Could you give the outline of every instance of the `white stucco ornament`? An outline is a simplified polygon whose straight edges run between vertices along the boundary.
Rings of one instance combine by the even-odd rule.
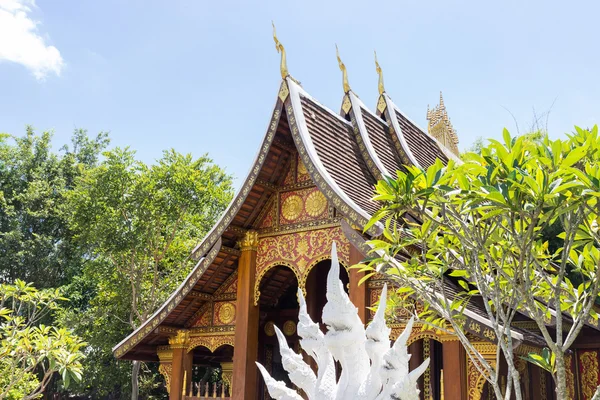
[[[317,376],[302,357],[289,348],[284,335],[276,328],[283,365],[292,383],[304,392],[308,400],[419,400],[418,378],[424,373],[429,364],[429,358],[417,368],[409,373],[410,355],[407,351],[407,341],[412,329],[413,319],[409,321],[404,331],[391,347],[389,337],[391,330],[385,323],[385,308],[387,296],[387,285],[383,288],[378,309],[371,324],[365,329],[358,315],[358,311],[345,292],[339,277],[339,265],[335,243],[334,242],[331,255],[332,263],[327,280],[327,302],[323,310],[322,319],[328,330],[325,334],[319,329],[319,325],[310,319],[302,291],[298,289],[298,296],[300,304],[298,330],[301,346],[308,355],[314,359],[318,367]],[[295,400],[302,399],[301,394],[286,386],[284,382],[273,379],[262,365],[257,363],[266,384],[271,397],[277,400]],[[337,381],[334,360],[339,362],[342,368],[340,377]]]

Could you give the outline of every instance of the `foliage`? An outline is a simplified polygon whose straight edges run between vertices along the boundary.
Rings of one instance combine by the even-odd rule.
[[[461,152],[461,157],[464,157],[466,154],[473,153],[481,154],[481,150],[485,145],[484,139],[480,136],[474,140],[474,141],[462,154]]]
[[[60,155],[51,151],[51,133],[45,132],[37,136],[32,127],[27,127],[26,133],[22,138],[0,133],[0,282],[14,282],[18,279],[33,283],[38,288],[58,287],[77,274],[81,266],[81,254],[73,243],[71,233],[68,229],[63,205],[66,193],[72,189],[76,178],[86,169],[96,165],[100,153],[108,144],[107,134],[99,133],[94,139],[90,139],[84,130],[76,130],[72,138],[72,149],[64,145]]]
[[[110,348],[151,316],[155,310],[191,269],[193,261],[188,255],[199,239],[204,236],[231,199],[231,179],[205,155],[197,159],[168,150],[156,164],[149,166],[135,159],[134,151],[117,148],[104,154],[105,160],[97,167],[85,172],[78,180],[75,188],[67,197],[68,207],[71,211],[69,227],[76,233],[77,242],[90,257],[84,271],[83,282],[92,286],[94,294],[87,309],[64,315],[91,344],[92,357],[109,361],[112,356]],[[132,391],[136,393],[138,364],[134,363],[132,374]],[[106,380],[115,364],[123,365],[112,360],[100,375]],[[85,384],[90,389],[95,386],[91,380]],[[121,382],[125,374],[116,379]]]
[[[60,290],[46,290],[40,291],[18,279],[14,284],[0,284],[0,316],[4,320],[0,327],[0,399],[31,399],[39,397],[55,373],[59,373],[65,387],[69,386],[71,380],[81,381],[82,368],[81,363],[83,356],[81,349],[84,343],[67,329],[38,324],[46,315],[59,309],[59,302],[66,300],[61,294]]]
[[[597,127],[586,131],[576,127],[576,131],[565,140],[533,137],[529,135],[513,138],[505,129],[502,142],[491,140],[478,154],[470,153],[463,156],[464,163],[450,162],[445,168],[439,161],[425,171],[412,167],[398,173],[396,179],[387,178],[377,184],[375,198],[382,206],[370,223],[385,220],[384,240],[373,240],[374,256],[367,269],[383,269],[404,285],[404,294],[415,294],[430,306],[420,317],[443,330],[443,321],[447,320],[494,389],[498,398],[510,398],[512,389],[517,400],[521,398],[518,373],[514,367],[513,336],[510,327],[516,313],[522,313],[535,321],[551,353],[547,360],[555,359],[553,372],[558,398],[566,398],[565,354],[589,318],[598,319],[593,307],[600,285],[600,238],[597,219],[600,212],[600,140]],[[509,378],[505,396],[500,390],[497,369],[477,353],[466,336],[463,316],[469,301],[481,301],[497,337],[503,338],[496,344],[507,360]],[[555,223],[560,225],[559,248],[551,250],[542,233]],[[558,316],[551,313],[551,304],[560,304]],[[457,294],[447,292],[448,284],[456,285]],[[574,284],[573,275],[580,283]],[[564,330],[565,335],[554,334]]]

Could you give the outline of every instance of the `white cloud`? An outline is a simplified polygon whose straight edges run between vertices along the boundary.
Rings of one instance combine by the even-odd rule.
[[[39,22],[32,19],[30,13],[35,5],[34,0],[0,0],[0,61],[8,61],[18,63],[29,69],[38,80],[43,80],[50,72],[59,75],[64,66],[64,62],[59,51],[56,47],[47,45],[45,40],[39,33],[37,27]]]

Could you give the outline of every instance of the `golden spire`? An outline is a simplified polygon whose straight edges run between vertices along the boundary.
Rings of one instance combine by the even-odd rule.
[[[273,21],[272,20],[273,32],[273,37],[275,44],[275,45],[277,52],[281,54],[280,68],[282,79],[286,79],[289,75],[287,64],[285,48],[284,47],[278,39],[276,33],[276,29]]]
[[[340,70],[342,71],[343,75],[343,85],[344,93],[348,93],[351,90],[348,82],[348,78],[346,69],[345,65],[341,60],[338,48],[336,43],[336,54]]]
[[[427,109],[428,132],[431,136],[435,137],[438,141],[452,152],[457,155],[459,154],[458,147],[458,136],[452,125],[444,103],[442,92],[440,92],[440,101],[439,105],[430,110],[429,105]]]
[[[383,75],[382,70],[378,62],[377,57],[376,51],[374,51],[375,57],[376,72],[377,72],[379,76],[378,87],[379,93],[380,95],[384,93],[385,92]]]

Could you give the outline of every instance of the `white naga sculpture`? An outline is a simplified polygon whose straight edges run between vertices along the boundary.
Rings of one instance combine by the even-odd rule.
[[[418,378],[424,373],[429,364],[429,358],[413,371],[409,372],[410,355],[407,351],[407,341],[412,329],[413,319],[409,321],[404,331],[390,348],[390,336],[391,329],[386,326],[385,317],[387,286],[383,288],[378,309],[373,320],[366,330],[359,317],[357,310],[348,297],[339,278],[339,264],[334,242],[331,255],[332,261],[327,280],[327,302],[323,310],[322,319],[328,329],[326,335],[321,331],[318,324],[312,321],[308,313],[302,290],[297,290],[300,304],[298,330],[301,346],[308,355],[314,359],[318,367],[317,376],[299,354],[290,349],[283,334],[276,328],[283,365],[292,383],[303,391],[309,400],[419,400]],[[283,382],[274,380],[260,363],[256,363],[266,383],[271,398],[278,400],[303,400],[302,396]],[[334,359],[341,364],[341,378],[337,381]]]

